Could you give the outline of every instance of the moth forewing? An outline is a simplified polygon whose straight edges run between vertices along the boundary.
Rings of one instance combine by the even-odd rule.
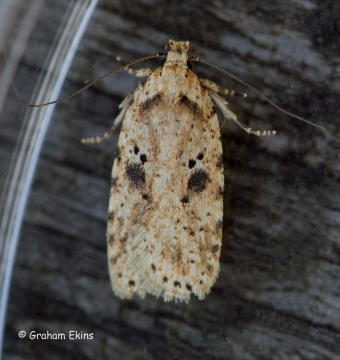
[[[124,118],[118,146],[119,154],[115,159],[112,174],[112,187],[110,196],[108,230],[108,254],[110,275],[114,292],[122,298],[131,298],[135,292],[143,298],[146,293],[164,297],[165,301],[176,300],[188,302],[192,293],[202,300],[210,290],[218,275],[222,235],[223,198],[224,178],[219,123],[210,95],[187,65],[188,42],[170,42],[171,49],[163,66],[155,70],[144,83],[137,88]]]

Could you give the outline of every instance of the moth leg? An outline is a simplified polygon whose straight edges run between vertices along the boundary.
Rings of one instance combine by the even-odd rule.
[[[84,138],[80,141],[85,144],[90,144],[99,143],[106,139],[110,137],[117,128],[124,118],[127,110],[131,104],[132,100],[133,102],[134,91],[133,91],[128,94],[128,95],[122,102],[119,106],[120,112],[113,124],[105,133],[100,136],[94,137]]]
[[[138,77],[148,77],[154,71],[148,68],[134,69],[129,67],[125,67],[124,70],[128,71],[129,73]],[[125,65],[121,58],[119,56],[115,58],[123,67]]]
[[[219,93],[223,95],[227,95],[245,97],[243,98],[247,97],[247,94],[245,93],[236,92],[232,90],[229,90],[225,88],[218,86],[217,84],[210,80],[206,79],[200,79],[200,81],[201,85],[209,91],[210,90],[216,93]]]
[[[208,90],[209,95],[210,95],[214,102],[221,111],[225,118],[233,121],[239,125],[242,129],[249,133],[253,134],[257,136],[266,136],[275,135],[277,131],[271,130],[273,131],[264,131],[254,130],[250,128],[250,127],[243,123],[238,120],[236,114],[231,111],[227,106],[228,104],[226,100],[215,92],[210,90]]]

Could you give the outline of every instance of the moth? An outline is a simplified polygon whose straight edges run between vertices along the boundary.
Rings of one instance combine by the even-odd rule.
[[[214,107],[218,107],[225,119],[232,120],[247,132],[259,136],[274,135],[276,131],[257,131],[240,122],[237,117],[228,107],[228,103],[222,95],[240,95],[220,87],[209,80],[199,78],[190,68],[189,60],[202,62],[228,75],[254,91],[279,110],[290,116],[306,122],[316,127],[321,127],[282,109],[252,87],[233,75],[206,61],[188,55],[189,42],[177,42],[170,39],[167,46],[171,48],[167,54],[159,53],[134,61],[97,79],[78,91],[64,98],[48,103],[28,106],[37,107],[59,102],[72,97],[104,78],[124,68],[135,75],[148,78],[145,82],[139,84],[137,89],[129,94],[120,105],[121,110],[112,127],[103,136],[83,139],[83,143],[97,143],[110,136],[122,122],[117,154],[113,164],[107,232],[108,258],[109,270],[113,291],[121,298],[131,298],[135,293],[144,298],[147,293],[169,300],[182,301],[187,303],[193,294],[202,300],[210,291],[219,273],[219,260],[222,243],[224,177],[222,147],[219,121]],[[166,59],[162,66],[153,71],[149,69],[134,70],[129,67],[143,60],[165,55]]]
[[[149,75],[147,80],[125,99],[120,106],[121,112],[114,125],[123,122],[118,145],[118,153],[113,164],[107,233],[109,272],[114,293],[122,298],[131,298],[135,292],[142,298],[148,293],[164,297],[165,301],[177,300],[188,302],[192,293],[203,300],[218,277],[220,252],[222,243],[224,178],[222,146],[219,121],[214,106],[218,106],[226,118],[232,119],[248,131],[260,135],[269,135],[275,132],[254,131],[239,122],[234,114],[228,109],[226,100],[218,95],[218,91],[229,92],[208,80],[202,80],[189,68],[188,55],[189,42],[178,42],[170,40],[168,44],[170,50],[163,65],[154,71],[146,69],[131,72],[142,76]]]

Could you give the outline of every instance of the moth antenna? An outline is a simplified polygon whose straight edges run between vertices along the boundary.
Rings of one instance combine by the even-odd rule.
[[[235,80],[253,91],[265,100],[271,105],[283,113],[293,118],[295,118],[309,124],[313,126],[321,129],[325,129],[325,127],[316,124],[305,119],[286,110],[282,108],[269,99],[268,97],[259,91],[255,88],[236,76],[229,72],[209,62],[198,57],[194,57],[190,56],[188,59],[193,61],[200,62],[218,70]]]
[[[77,95],[95,84],[104,79],[128,67],[143,61],[157,57],[165,56],[167,54],[163,53],[155,53],[155,54],[147,56],[131,62],[123,66],[122,66],[115,70],[111,71],[108,73],[96,79],[77,91],[69,95],[59,99],[53,101],[40,104],[27,104],[28,107],[41,107],[49,105],[58,103],[71,98]]]

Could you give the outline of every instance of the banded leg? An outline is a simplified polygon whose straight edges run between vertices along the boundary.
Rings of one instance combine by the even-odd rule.
[[[148,68],[134,69],[129,67],[125,67],[124,69],[131,74],[136,76],[137,77],[148,77],[153,72],[152,70]],[[119,56],[115,58],[123,67],[125,65],[121,58]]]
[[[121,110],[110,129],[100,136],[95,137],[85,138],[82,139],[82,143],[86,144],[90,144],[99,143],[108,138],[112,135],[124,118],[127,110],[132,102],[133,101],[134,91],[133,91],[125,98],[119,106]]]
[[[277,131],[273,130],[268,130],[262,131],[258,130],[254,130],[245,124],[239,121],[237,118],[236,114],[231,111],[228,107],[228,104],[226,100],[215,92],[210,90],[208,90],[209,94],[210,95],[214,102],[221,111],[225,118],[233,121],[239,125],[242,129],[249,133],[253,134],[257,136],[268,136],[275,135]]]
[[[206,79],[200,79],[200,81],[201,85],[209,91],[209,90],[215,92],[213,93],[218,93],[223,95],[227,95],[245,97],[243,98],[247,97],[247,94],[245,93],[236,92],[232,90],[229,90],[225,88],[218,86],[217,84],[210,80]]]

